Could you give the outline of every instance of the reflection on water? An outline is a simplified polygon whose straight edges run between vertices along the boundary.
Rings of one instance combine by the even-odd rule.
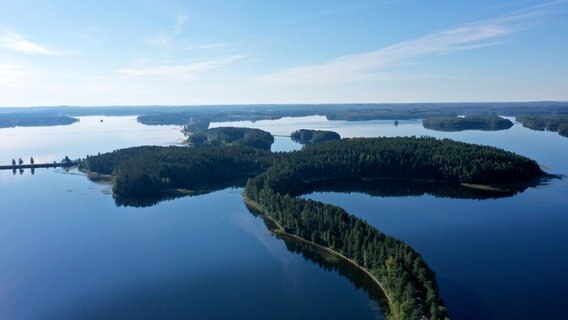
[[[173,200],[188,196],[199,196],[208,194],[217,191],[228,189],[243,188],[246,184],[247,178],[236,178],[234,179],[229,179],[214,181],[209,181],[205,183],[197,188],[189,190],[185,189],[172,190],[161,195],[138,197],[122,197],[117,195],[113,195],[114,200],[117,207],[125,206],[126,207],[135,207],[139,208],[155,206],[161,202]]]
[[[331,272],[336,272],[341,276],[349,280],[357,289],[361,289],[366,292],[371,300],[377,303],[376,307],[377,311],[388,309],[388,302],[384,294],[373,280],[365,273],[355,266],[320,248],[309,243],[305,242],[284,234],[280,234],[276,236],[284,241],[288,250],[294,253],[300,254],[305,260],[313,263],[324,270]]]
[[[135,209],[130,202],[115,202],[109,192],[110,187],[92,183],[76,171],[37,169],[33,176],[30,171],[0,172],[0,319],[137,319],[180,318],[189,314],[201,319],[288,319],[309,318],[374,319],[377,313],[368,304],[373,298],[353,286],[368,287],[329,258],[271,236],[262,222],[248,213],[237,190],[220,191],[158,203],[165,199],[154,199]],[[560,319],[565,313],[565,294],[568,278],[563,276],[568,262],[568,197],[568,178],[512,194],[487,194],[483,191],[467,189],[449,190],[445,187],[389,181],[382,186],[328,186],[304,197],[341,206],[386,233],[407,242],[419,252],[437,274],[443,299],[454,319]],[[75,158],[135,145],[167,145],[184,139],[177,126],[142,126],[133,117],[95,117],[83,117],[80,122],[65,127],[0,129],[0,164],[9,164],[14,157],[33,158],[38,162],[51,162],[66,155]],[[452,133],[435,132],[424,129],[419,121],[401,121],[397,127],[390,121],[368,121],[358,122],[328,121],[321,116],[258,122],[249,125],[285,136],[296,129],[305,128],[337,131],[342,137],[427,135],[495,146],[534,158],[551,173],[568,175],[568,140],[554,133],[531,131],[521,126],[498,132],[473,131]],[[273,150],[283,151],[300,148],[287,138],[278,136]]]
[[[475,199],[479,200],[492,199],[511,197],[525,190],[529,186],[512,186],[505,189],[496,190],[482,189],[452,185],[440,182],[399,180],[393,179],[373,179],[371,180],[330,180],[314,182],[307,184],[301,184],[295,188],[292,195],[312,194],[310,193],[318,192],[362,193],[375,197],[401,197],[431,195],[437,198],[466,199]]]
[[[289,251],[300,255],[306,260],[329,272],[335,272],[348,280],[358,289],[362,289],[373,303],[372,306],[377,313],[377,319],[383,319],[383,315],[380,310],[388,310],[388,302],[383,292],[369,275],[363,272],[357,267],[341,258],[315,245],[305,241],[300,240],[287,234],[275,233],[271,234],[284,241],[286,247]],[[266,226],[269,230],[273,230],[277,227],[272,220],[265,218],[263,214],[258,211],[254,208],[247,205],[247,209],[252,215],[262,218]]]

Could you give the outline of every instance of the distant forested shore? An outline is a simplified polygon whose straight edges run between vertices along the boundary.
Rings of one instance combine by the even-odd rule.
[[[15,115],[9,114],[0,114],[0,128],[17,127],[49,126],[68,125],[80,120],[72,117],[55,115],[31,114],[19,114]]]
[[[324,116],[331,121],[403,120],[414,119],[425,119],[443,117],[455,117],[459,115],[465,115],[486,116],[491,115],[514,116],[551,116],[568,115],[568,102],[547,102],[476,103],[399,103],[367,104],[338,104],[254,105],[181,106],[136,106],[128,107],[118,106],[96,107],[74,107],[70,106],[52,107],[0,108],[0,117],[8,118],[17,121],[26,117],[49,118],[56,116],[78,117],[83,116],[137,116],[138,122],[147,125],[178,125],[183,126],[192,125],[206,130],[211,122],[274,120],[285,117]],[[36,125],[43,125],[40,121],[36,119]]]
[[[533,130],[544,131],[551,131],[556,132],[560,135],[564,137],[568,137],[568,115],[534,115],[530,116],[520,116],[516,117],[516,121],[520,122],[523,126]]]
[[[507,119],[493,115],[470,115],[462,117],[439,117],[426,119],[422,121],[424,128],[439,131],[453,131],[476,130],[490,131],[507,130],[513,126],[513,122]]]

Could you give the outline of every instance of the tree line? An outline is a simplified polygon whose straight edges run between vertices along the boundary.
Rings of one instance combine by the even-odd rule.
[[[334,131],[316,130],[304,129],[300,129],[291,133],[291,139],[294,141],[299,143],[303,145],[319,143],[329,141],[337,140],[341,139],[340,135]]]
[[[247,199],[255,203],[265,215],[273,219],[288,233],[331,249],[354,261],[367,270],[382,284],[389,301],[388,318],[393,319],[449,319],[448,313],[439,294],[434,272],[427,265],[423,258],[408,245],[399,240],[382,233],[366,222],[348,213],[339,207],[296,197],[298,188],[307,183],[335,179],[393,178],[435,180],[456,186],[461,183],[500,184],[527,182],[544,174],[533,160],[496,148],[431,138],[398,137],[394,138],[365,138],[345,139],[307,146],[299,151],[284,153],[271,153],[265,150],[244,146],[200,148],[174,147],[135,147],[87,158],[81,165],[84,169],[115,176],[113,192],[122,196],[148,196],[158,194],[172,188],[185,188],[198,187],[212,181],[238,176],[249,177],[244,193]]]
[[[191,148],[180,146],[163,147],[159,146],[142,146],[118,150],[96,156],[91,156],[84,159],[80,165],[81,169],[107,175],[114,175],[113,193],[123,197],[132,197],[151,196],[163,194],[177,188],[198,188],[204,185],[232,178],[254,176],[266,170],[272,158],[270,152],[256,148],[241,146],[201,148]]]
[[[520,116],[516,117],[516,121],[521,122],[523,126],[533,130],[544,131],[551,131],[556,132],[560,135],[564,137],[568,137],[568,115],[533,115],[529,116]]]
[[[493,131],[502,130],[507,130],[513,126],[513,122],[507,119],[493,115],[469,115],[464,117],[440,117],[425,119],[421,122],[425,128],[438,131],[452,131],[475,130]]]
[[[268,132],[259,129],[231,127],[219,127],[217,128],[212,128],[202,131],[196,132],[189,134],[187,141],[190,145],[198,147],[213,146],[226,146],[237,145],[248,146],[262,149],[269,150],[274,141],[274,137]]]
[[[439,295],[434,273],[419,254],[403,242],[382,233],[364,221],[335,206],[295,197],[294,192],[301,184],[328,179],[391,177],[440,180],[455,185],[463,182],[490,183],[512,183],[537,177],[543,173],[534,161],[499,149],[430,138],[369,138],[347,139],[307,147],[300,151],[290,153],[285,157],[275,160],[266,172],[249,180],[245,189],[245,196],[256,203],[266,215],[275,220],[286,232],[329,248],[351,259],[372,273],[382,284],[389,299],[389,319],[445,319],[450,318]]]

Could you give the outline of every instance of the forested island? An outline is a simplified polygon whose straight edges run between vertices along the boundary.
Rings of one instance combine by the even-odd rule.
[[[36,125],[48,125],[56,121],[65,121],[53,117],[72,117],[100,115],[111,116],[137,116],[138,122],[148,125],[173,125],[188,126],[205,130],[211,122],[244,121],[271,120],[287,117],[298,117],[319,115],[324,116],[329,120],[340,120],[349,121],[423,119],[439,117],[454,117],[458,115],[490,115],[499,114],[505,116],[527,116],[568,115],[568,102],[546,102],[477,103],[393,103],[371,104],[322,104],[312,105],[308,104],[254,105],[178,106],[133,106],[79,107],[71,106],[49,107],[0,108],[0,120],[5,116],[24,124],[30,118],[35,118]],[[58,122],[58,124],[70,124],[65,122]]]
[[[388,299],[388,319],[445,319],[449,317],[438,291],[434,273],[418,253],[404,243],[377,230],[369,224],[338,207],[296,197],[297,189],[311,182],[344,179],[413,179],[439,181],[456,187],[463,183],[497,185],[529,182],[544,175],[536,162],[527,158],[495,148],[432,138],[399,137],[395,138],[368,138],[346,139],[306,146],[302,151],[275,153],[246,146],[232,146],[201,148],[173,147],[135,147],[86,158],[81,165],[81,169],[114,176],[114,194],[124,198],[167,194],[173,190],[199,188],[216,181],[237,177],[249,177],[244,193],[247,205],[270,221],[273,231],[295,237],[322,247],[361,268],[379,284]]]
[[[274,137],[268,132],[259,129],[230,127],[219,127],[191,133],[188,133],[187,143],[192,146],[200,147],[211,146],[248,146],[262,149],[269,150],[274,141]]]
[[[505,130],[510,128],[514,125],[510,120],[494,115],[470,115],[463,117],[445,117],[424,119],[422,122],[424,128],[439,131],[453,131],[476,130],[490,131]]]
[[[520,116],[516,117],[516,121],[520,122],[523,126],[533,130],[544,131],[551,131],[556,132],[560,135],[564,137],[568,137],[568,115],[542,115],[540,116],[534,115],[530,116]]]
[[[299,143],[303,145],[319,143],[329,141],[337,140],[342,139],[338,133],[332,131],[318,130],[300,129],[291,133],[291,139],[294,141]]]
[[[69,125],[80,120],[72,117],[65,116],[53,115],[45,115],[23,114],[0,114],[0,128],[17,127],[45,126]]]

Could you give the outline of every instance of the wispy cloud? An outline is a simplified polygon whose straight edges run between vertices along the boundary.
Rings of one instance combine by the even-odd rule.
[[[196,75],[205,71],[218,68],[235,62],[244,58],[244,56],[237,55],[239,56],[233,56],[223,59],[207,61],[199,63],[191,64],[165,65],[125,68],[117,70],[122,74],[129,77],[167,79],[180,80],[185,81],[194,79]]]
[[[476,49],[500,44],[503,38],[526,28],[524,23],[547,13],[552,4],[536,6],[517,11],[497,19],[479,21],[459,26],[406,41],[373,51],[369,52],[339,57],[319,64],[295,67],[269,74],[260,76],[260,81],[280,85],[322,85],[361,82],[382,78],[385,70],[393,68],[410,59],[424,56]]]
[[[228,47],[233,45],[229,43],[209,43],[211,44],[207,44],[190,47],[179,49],[182,50],[186,51],[195,50],[199,50],[210,49],[223,48]]]
[[[179,13],[175,19],[175,26],[173,30],[168,28],[168,30],[162,31],[154,35],[147,38],[145,42],[153,47],[162,48],[169,47],[176,44],[180,42],[179,37],[184,30],[188,20],[187,16]]]
[[[183,30],[187,21],[187,16],[180,14],[179,16],[178,14],[176,21],[176,25],[174,33],[177,34],[181,33]]]
[[[33,55],[48,55],[52,56],[73,54],[70,52],[61,52],[50,49],[26,39],[25,37],[17,33],[10,30],[5,30],[0,33],[0,48],[8,49],[9,50],[24,54]]]

